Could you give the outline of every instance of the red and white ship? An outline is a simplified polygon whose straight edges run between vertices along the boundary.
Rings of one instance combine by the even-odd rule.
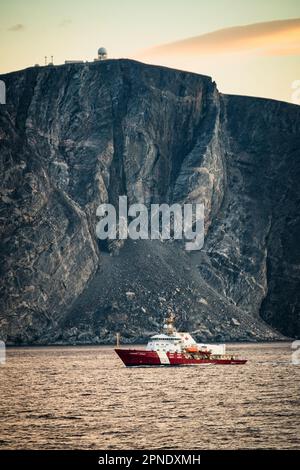
[[[225,352],[225,344],[213,345],[197,344],[189,333],[181,332],[177,332],[174,326],[174,316],[172,313],[166,320],[163,333],[152,336],[147,345],[146,349],[125,349],[117,347],[115,351],[126,366],[176,366],[193,365],[226,364],[244,364],[248,361],[242,358],[238,358]]]

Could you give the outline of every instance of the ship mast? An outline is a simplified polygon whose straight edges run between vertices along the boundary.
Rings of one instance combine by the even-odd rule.
[[[168,316],[165,320],[164,329],[166,334],[168,335],[172,335],[176,330],[176,329],[174,325],[175,316],[173,312],[170,310],[168,314]]]

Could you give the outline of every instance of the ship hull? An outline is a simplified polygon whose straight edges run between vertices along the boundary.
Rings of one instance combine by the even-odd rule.
[[[180,353],[160,353],[153,351],[130,349],[115,349],[115,351],[124,364],[128,367],[155,366],[176,366],[199,365],[209,365],[213,364],[226,365],[235,365],[244,364],[248,361],[246,359],[228,358],[204,358],[194,357],[191,355]]]

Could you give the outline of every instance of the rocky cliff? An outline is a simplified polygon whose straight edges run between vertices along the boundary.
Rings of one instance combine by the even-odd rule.
[[[109,60],[99,63],[33,68],[1,76],[7,86],[7,104],[0,107],[1,199],[1,301],[0,324],[1,338],[12,344],[85,343],[112,342],[116,331],[120,331],[124,341],[141,340],[158,329],[168,308],[175,310],[180,328],[188,328],[200,340],[269,340],[300,335],[300,244],[300,106],[263,99],[221,95],[209,77],[123,60]],[[128,240],[121,246],[99,243],[95,235],[97,205],[104,202],[117,203],[119,195],[128,195],[129,203],[200,202],[205,204],[205,245],[201,251],[187,253],[179,242],[165,241]]]

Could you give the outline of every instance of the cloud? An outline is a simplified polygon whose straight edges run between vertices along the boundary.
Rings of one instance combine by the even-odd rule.
[[[140,55],[148,57],[177,56],[192,56],[251,52],[257,52],[261,54],[274,55],[300,55],[300,18],[295,19],[273,21],[233,27],[219,30],[199,36],[189,38],[166,44],[160,45],[144,51]]]
[[[18,32],[24,30],[25,28],[24,24],[19,23],[14,25],[13,25],[8,28],[8,31],[14,32]]]

